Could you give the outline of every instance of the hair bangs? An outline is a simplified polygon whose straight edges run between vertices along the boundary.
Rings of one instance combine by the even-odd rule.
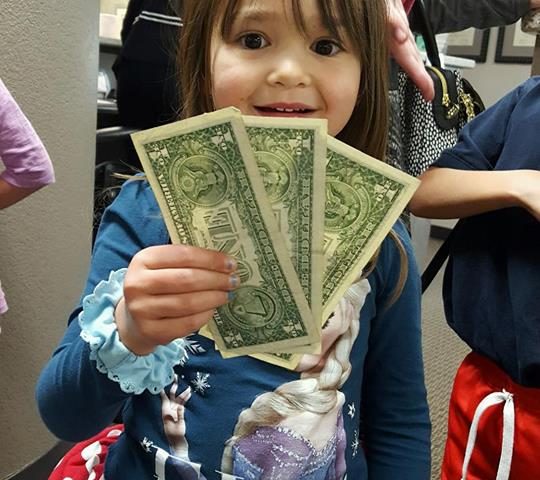
[[[334,37],[339,41],[343,43],[343,30],[339,27],[343,24],[342,19],[343,2],[337,0],[317,0],[318,12],[320,16],[321,25]],[[308,30],[304,14],[301,5],[303,0],[282,0],[284,4],[290,1],[294,20],[297,27],[304,35],[308,35]]]

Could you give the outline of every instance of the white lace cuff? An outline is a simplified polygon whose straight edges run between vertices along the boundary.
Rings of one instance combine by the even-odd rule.
[[[120,340],[114,318],[114,311],[123,294],[123,282],[127,268],[111,272],[108,281],[101,281],[96,287],[93,293],[84,298],[82,304],[83,308],[78,318],[81,331],[80,337],[89,344],[91,352],[89,357],[96,362],[97,369],[102,373],[107,374],[108,378],[120,384],[121,389],[127,393],[139,394],[146,390],[156,394],[173,381],[174,373],[173,367],[181,363],[186,356],[183,339],[178,339],[164,346],[159,346],[150,354],[143,356],[139,356],[130,351]]]

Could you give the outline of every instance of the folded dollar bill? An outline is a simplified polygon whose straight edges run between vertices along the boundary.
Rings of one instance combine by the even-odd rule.
[[[347,290],[361,275],[364,268],[373,256],[410,200],[420,183],[417,179],[355,149],[328,135],[325,198],[324,253],[325,259],[323,267],[323,323],[328,319]],[[255,354],[258,359],[293,370],[299,363],[301,354],[278,354],[273,353]]]
[[[237,355],[288,350],[307,345],[318,345],[320,341],[320,322],[314,319],[274,215],[239,110],[230,108],[133,134],[133,142],[162,212],[173,243],[188,244],[221,251],[237,258],[242,283],[233,301],[217,310],[213,319],[208,326],[219,350]]]
[[[217,348],[225,358],[248,354],[267,362],[291,369],[295,369],[303,353],[317,353],[320,349],[320,329],[348,288],[357,280],[403,210],[419,184],[418,180],[326,135],[326,120],[314,120],[241,116],[236,109],[230,108],[132,135],[135,145],[164,216],[173,242],[190,244],[222,251],[237,257],[242,285],[235,300],[218,310],[213,321],[199,332],[215,340]]]

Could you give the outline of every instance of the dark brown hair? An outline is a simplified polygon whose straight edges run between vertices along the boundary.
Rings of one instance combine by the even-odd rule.
[[[349,121],[337,137],[351,146],[379,159],[385,159],[388,124],[388,54],[386,44],[386,3],[379,0],[317,0],[319,10],[323,24],[338,40],[341,35],[336,25],[340,23],[359,57],[362,70],[358,101]],[[221,35],[225,38],[232,25],[242,0],[184,0],[182,14],[184,26],[181,35],[178,59],[179,64],[181,97],[183,101],[181,117],[186,118],[214,110],[211,95],[212,88],[211,75],[211,41],[215,29],[219,27]],[[282,0],[292,2],[292,8],[299,30],[305,30],[300,0]]]

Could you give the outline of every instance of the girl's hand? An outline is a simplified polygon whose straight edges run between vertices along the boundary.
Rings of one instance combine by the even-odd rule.
[[[120,339],[136,355],[145,355],[150,353],[159,345],[164,345],[177,338],[183,337],[198,330],[211,319],[216,308],[227,303],[231,296],[230,291],[239,286],[239,277],[234,273],[237,265],[233,259],[222,253],[185,245],[166,245],[146,248],[135,255],[129,264],[124,283],[124,297],[116,307],[115,316]]]
[[[432,80],[426,71],[421,57],[415,42],[414,37],[409,27],[407,15],[403,6],[402,0],[387,0],[388,10],[388,39],[390,52],[396,61],[409,76],[418,87],[426,100],[431,101],[434,97],[434,88]]]

